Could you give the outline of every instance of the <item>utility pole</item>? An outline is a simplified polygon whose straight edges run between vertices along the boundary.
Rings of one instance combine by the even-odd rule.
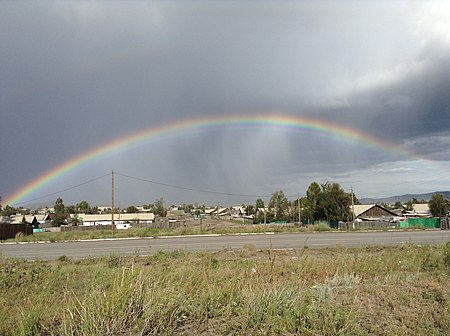
[[[300,195],[298,192],[298,215],[299,227],[301,224],[301,210],[300,199]]]
[[[352,210],[352,226],[354,230],[355,227],[355,217],[354,206],[354,202],[353,189],[351,186],[351,194]]]
[[[114,172],[112,169],[112,199],[111,212],[111,216],[112,232],[113,237],[114,235],[114,216]]]

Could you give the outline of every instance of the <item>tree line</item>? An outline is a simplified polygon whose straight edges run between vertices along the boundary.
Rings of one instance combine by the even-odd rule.
[[[281,189],[273,193],[267,206],[261,198],[257,199],[254,205],[250,204],[242,204],[246,215],[252,217],[254,223],[261,223],[279,221],[312,223],[321,220],[330,222],[345,221],[351,221],[353,216],[351,209],[351,204],[361,204],[354,193],[345,191],[338,183],[328,182],[321,184],[313,181],[306,190],[306,196],[290,201]],[[91,207],[87,201],[82,201],[74,205],[65,206],[61,197],[55,201],[54,208],[53,225],[59,226],[65,222],[69,214],[100,214],[98,207]],[[450,201],[441,194],[434,194],[428,203],[432,217],[443,217],[447,215],[450,209]],[[167,213],[163,198],[159,198],[153,203],[142,207],[160,217],[165,217]],[[0,203],[0,215],[6,217],[18,214],[27,215],[31,213],[29,209],[15,208],[8,205],[3,208]],[[392,206],[381,204],[389,209],[400,208],[410,212],[413,208],[413,204],[426,203],[426,201],[420,202],[414,198],[405,203],[397,202]],[[203,205],[184,204],[178,207],[188,213],[195,211],[199,213],[207,207]],[[130,206],[123,210],[128,213],[138,212],[136,206]],[[110,208],[101,213],[112,213]],[[117,214],[121,209],[113,209]]]
[[[354,204],[359,204],[358,200],[354,194],[346,192],[338,183],[332,182],[327,182],[319,185],[317,182],[312,182],[307,189],[305,197],[298,198],[293,201],[289,201],[282,190],[277,191],[272,194],[266,211],[264,207],[264,202],[260,199],[256,201],[256,209],[264,209],[264,211],[257,211],[255,218],[255,223],[278,221],[294,221],[313,222],[322,220],[327,221],[350,221],[352,218],[351,206],[353,197]]]

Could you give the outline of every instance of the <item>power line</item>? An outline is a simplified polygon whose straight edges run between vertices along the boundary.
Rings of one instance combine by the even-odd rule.
[[[103,175],[84,182],[77,185],[66,188],[55,192],[38,197],[24,201],[16,203],[16,205],[24,204],[42,199],[71,190],[82,186],[96,181],[110,175],[110,173]]]
[[[124,174],[114,171],[114,174],[120,176],[138,181],[182,190],[203,193],[219,195],[240,197],[263,198],[270,198],[272,195],[262,195],[248,194],[232,193],[200,189],[171,184],[165,183]],[[108,173],[101,176],[94,178],[73,186],[59,190],[54,192],[30,199],[20,202],[16,203],[16,205],[24,204],[43,199],[65,192],[72,190],[91,183],[111,175],[111,173]],[[298,197],[297,195],[290,196],[285,197],[292,198]]]
[[[115,171],[115,174],[120,176],[139,181],[153,184],[183,190],[204,193],[220,195],[241,197],[264,198],[270,197],[271,196],[267,196],[246,194],[230,193],[215,191],[199,189],[176,185],[160,182],[155,181],[132,176],[120,173]]]

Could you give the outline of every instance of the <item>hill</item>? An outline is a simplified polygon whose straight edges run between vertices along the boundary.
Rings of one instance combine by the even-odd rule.
[[[428,201],[432,198],[433,194],[443,194],[445,198],[446,198],[450,197],[450,191],[436,191],[434,192],[425,193],[419,194],[408,194],[393,196],[382,198],[364,198],[360,199],[360,203],[364,204],[385,203],[390,204],[394,203],[398,201],[402,202],[406,202],[414,198],[420,201],[423,200]]]

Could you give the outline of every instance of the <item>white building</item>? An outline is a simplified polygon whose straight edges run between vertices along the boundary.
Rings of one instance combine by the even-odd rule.
[[[117,228],[121,227],[126,224],[130,224],[137,223],[153,223],[155,219],[155,215],[152,213],[119,213],[114,215],[114,223]],[[103,225],[112,225],[112,214],[78,214],[77,216],[84,226]],[[71,215],[73,219],[76,215]],[[124,226],[124,228],[129,228],[127,227]]]

